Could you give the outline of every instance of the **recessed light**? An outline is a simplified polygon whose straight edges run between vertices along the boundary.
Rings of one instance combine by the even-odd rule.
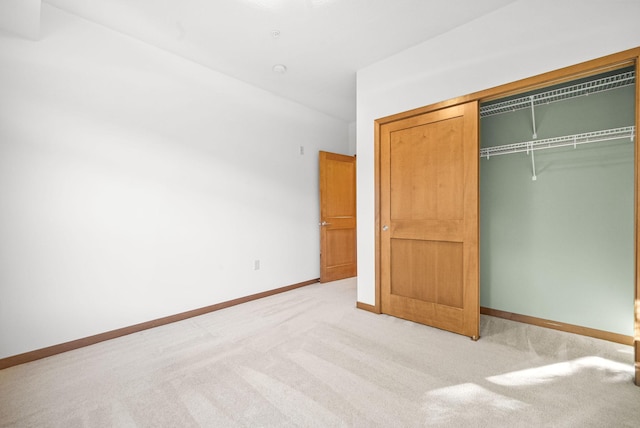
[[[277,64],[272,67],[273,72],[280,74],[285,74],[287,70],[287,68],[285,65],[281,64]]]

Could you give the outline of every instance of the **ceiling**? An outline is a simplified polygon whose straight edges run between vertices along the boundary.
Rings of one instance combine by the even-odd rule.
[[[283,97],[349,122],[356,121],[356,71],[366,66],[466,23],[515,1],[510,0],[197,0],[43,0],[48,4],[138,39]],[[274,72],[273,68],[277,63],[286,66],[286,73]]]

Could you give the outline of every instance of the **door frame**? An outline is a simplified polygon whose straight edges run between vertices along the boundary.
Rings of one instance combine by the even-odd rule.
[[[640,84],[638,84],[638,72],[640,61],[640,47],[638,47],[556,70],[459,97],[374,120],[374,175],[375,215],[375,306],[358,303],[357,307],[381,314],[381,248],[380,197],[381,188],[380,159],[381,126],[386,124],[472,101],[485,102],[533,90],[624,67],[632,66],[636,69],[635,124],[636,130],[634,172],[634,211],[634,259],[635,263],[634,276],[634,339],[635,383],[640,387],[640,195],[640,146],[638,142],[638,132],[640,121]]]

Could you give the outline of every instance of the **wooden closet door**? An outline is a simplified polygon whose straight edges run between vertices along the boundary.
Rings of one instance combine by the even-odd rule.
[[[381,125],[380,146],[380,186],[381,312],[447,330],[477,339],[479,335],[478,178],[479,153],[478,134],[478,103],[472,102]]]

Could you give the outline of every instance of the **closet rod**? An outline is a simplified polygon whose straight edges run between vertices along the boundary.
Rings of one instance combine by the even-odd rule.
[[[479,157],[488,159],[493,156],[524,152],[529,153],[530,151],[561,147],[571,146],[608,141],[628,138],[633,142],[635,135],[635,126],[624,127],[584,133],[551,138],[490,147],[481,148]]]
[[[556,89],[533,95],[486,105],[480,107],[480,117],[484,117],[513,111],[531,107],[531,99],[533,96],[533,105],[539,105],[554,102],[576,97],[632,85],[635,83],[635,70],[601,78],[566,87]]]

